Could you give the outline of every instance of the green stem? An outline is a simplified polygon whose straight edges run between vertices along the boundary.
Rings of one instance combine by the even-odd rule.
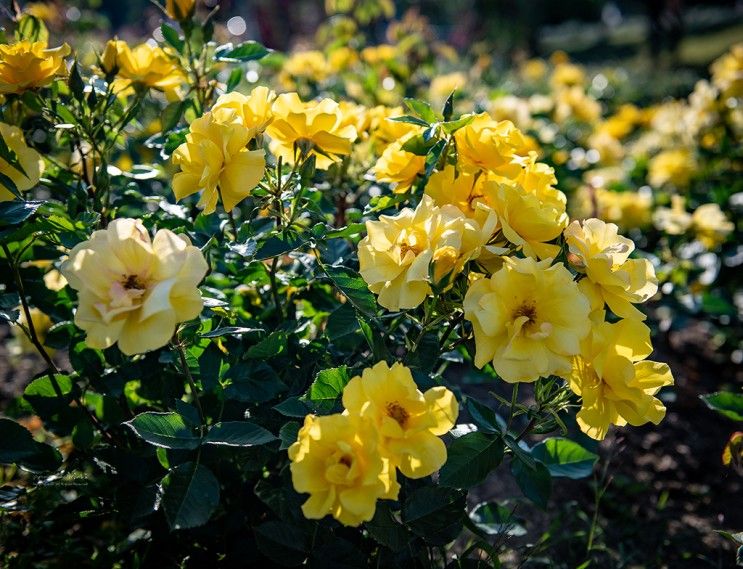
[[[21,327],[26,334],[29,340],[46,363],[47,367],[47,374],[57,397],[63,399],[64,395],[55,375],[60,373],[58,369],[39,339],[38,334],[35,328],[26,296],[25,289],[16,263],[11,254],[9,249],[6,244],[2,244],[2,249],[11,268],[18,291],[21,304],[27,323],[27,327]],[[72,400],[85,412],[93,425],[101,434],[105,438],[111,443],[113,443],[113,438],[98,420],[97,418],[77,396],[73,396]]]
[[[205,417],[199,396],[199,392],[196,385],[187,363],[186,355],[182,344],[179,338],[178,338],[173,344],[178,354],[183,372],[187,379],[192,393],[192,397],[198,411],[200,422],[199,428],[200,436],[204,437],[205,423]]]

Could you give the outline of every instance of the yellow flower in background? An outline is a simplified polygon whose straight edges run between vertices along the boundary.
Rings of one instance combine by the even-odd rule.
[[[263,149],[248,151],[247,146],[252,132],[243,125],[241,117],[233,112],[221,112],[220,117],[224,122],[218,120],[213,113],[206,113],[191,124],[185,142],[178,147],[173,154],[173,163],[181,167],[181,172],[174,175],[173,182],[173,190],[177,201],[203,190],[198,206],[204,208],[204,214],[214,213],[217,203],[220,199],[226,212],[230,212],[241,201],[250,195],[252,191],[262,178],[265,167],[265,155]]]
[[[708,249],[712,249],[723,243],[727,237],[735,228],[734,224],[728,220],[725,214],[716,203],[707,203],[696,208],[692,216],[692,225],[696,234],[697,239],[705,245]]]
[[[729,52],[725,54],[713,62],[710,68],[713,83],[722,93],[724,97],[735,98],[743,97],[743,43],[738,43],[731,48]]]
[[[142,353],[165,346],[174,334],[177,324],[198,317],[204,304],[197,287],[207,272],[208,266],[200,250],[190,244],[188,239],[165,229],[158,231],[152,241],[140,220],[121,218],[111,222],[106,230],[95,231],[89,239],[75,246],[60,270],[71,287],[78,291],[78,307],[75,314],[75,324],[87,333],[86,343],[93,348],[104,349],[116,343],[124,354],[130,355]]]
[[[325,170],[342,156],[350,154],[353,142],[357,139],[356,129],[350,125],[343,126],[343,116],[337,102],[327,99],[303,103],[297,93],[286,93],[278,96],[273,105],[274,120],[265,131],[272,139],[270,146],[272,152],[283,159],[285,163],[294,164],[296,159],[302,153],[315,156],[317,169]]]
[[[360,53],[362,60],[370,64],[375,64],[382,63],[395,59],[397,51],[394,45],[386,44],[380,44],[375,46],[366,46]]]
[[[598,101],[586,93],[582,87],[577,86],[558,89],[554,94],[554,120],[558,123],[563,123],[569,120],[574,120],[590,124],[594,124],[601,118],[601,106]]]
[[[472,122],[456,131],[455,137],[459,159],[463,165],[491,171],[506,177],[515,177],[521,169],[519,165],[514,162],[514,157],[526,148],[528,139],[509,121],[495,121],[486,113],[481,113],[475,117]]]
[[[542,59],[534,58],[526,61],[519,67],[519,73],[524,80],[531,82],[535,82],[539,81],[545,77],[548,71],[548,64]]]
[[[394,193],[404,193],[413,185],[419,175],[425,171],[425,157],[403,150],[405,139],[390,144],[384,151],[374,166],[373,171],[377,181],[394,184]]]
[[[0,173],[10,178],[20,192],[25,192],[38,184],[45,167],[41,155],[35,150],[27,146],[23,133],[19,128],[0,122],[0,134],[5,144],[15,155],[22,172],[2,158],[0,158]],[[15,196],[4,186],[0,185],[0,202],[14,200]]]
[[[585,85],[586,81],[586,76],[582,67],[568,62],[563,62],[556,65],[550,78],[550,84],[553,89],[557,90],[563,88],[576,86],[581,87]]]
[[[133,87],[152,88],[163,92],[169,100],[177,100],[179,96],[179,88],[186,83],[187,78],[177,59],[169,54],[166,50],[148,43],[143,43],[132,48],[124,41],[115,39],[108,42],[101,57],[101,67],[106,74],[116,72],[117,77],[114,83],[114,91],[123,95],[128,94]]]
[[[463,216],[459,210],[452,206],[436,207],[430,197],[424,195],[416,210],[406,208],[394,216],[381,215],[378,221],[366,221],[367,236],[358,244],[360,272],[372,292],[378,295],[379,304],[391,311],[411,309],[420,305],[431,292],[431,272],[435,273],[436,282],[447,275],[461,271],[467,261],[478,256],[481,247],[485,245],[492,232],[490,227],[481,228],[478,223]]]
[[[571,254],[577,258],[579,267],[586,275],[586,279],[596,290],[603,298],[607,305],[618,317],[644,320],[645,316],[633,304],[645,302],[657,292],[658,283],[653,266],[647,259],[629,259],[629,255],[636,249],[633,241],[618,234],[618,228],[615,224],[609,223],[593,218],[581,222],[573,221],[564,233]]]
[[[446,447],[440,437],[453,428],[458,415],[458,404],[453,392],[442,386],[434,387],[423,393],[416,387],[410,369],[397,362],[391,368],[383,361],[363,371],[361,376],[354,377],[344,388],[343,403],[347,413],[370,421],[381,438],[380,450],[407,477],[416,479],[428,476],[438,470],[446,462],[447,454]]]
[[[499,376],[508,382],[530,382],[553,374],[566,378],[572,367],[572,357],[580,352],[580,342],[591,330],[589,318],[590,305],[587,299],[579,290],[570,272],[562,264],[550,265],[551,260],[538,262],[531,258],[504,257],[504,266],[489,278],[482,278],[472,283],[464,299],[465,318],[472,322],[476,346],[475,365],[479,368],[490,362]]]
[[[193,14],[197,0],[166,0],[166,13],[172,18],[180,21],[189,19]]]
[[[686,211],[685,200],[682,196],[675,195],[671,197],[671,208],[659,207],[654,211],[652,216],[653,222],[656,228],[670,235],[682,235],[690,228],[693,222],[692,215]]]
[[[581,409],[577,415],[577,421],[582,431],[594,439],[601,440],[606,437],[610,425],[623,426],[627,424],[637,426],[650,422],[658,424],[665,416],[665,406],[655,396],[662,387],[673,384],[673,377],[667,364],[644,360],[652,351],[649,329],[640,321],[628,319],[614,324],[604,322],[594,326],[594,331],[582,343],[581,354],[574,358],[572,371],[568,379],[571,389],[582,398]]]
[[[37,354],[37,349],[26,334],[20,327],[21,325],[29,330],[29,324],[24,310],[21,309],[18,321],[19,326],[10,326],[13,339],[13,344],[9,350],[12,355],[29,354]],[[35,334],[42,345],[44,345],[47,334],[53,323],[50,317],[36,307],[31,307],[29,311]],[[51,355],[55,352],[50,348],[45,348],[46,352]]]
[[[664,150],[651,159],[648,166],[648,183],[652,186],[658,188],[666,184],[670,184],[678,188],[686,188],[691,178],[695,173],[697,169],[697,165],[695,157],[688,148],[676,148],[678,149]]]
[[[443,104],[450,95],[455,91],[461,90],[467,84],[467,76],[462,72],[454,72],[435,76],[431,82],[429,88],[429,97],[432,103],[439,106]]]
[[[641,124],[643,120],[643,115],[641,110],[632,104],[624,104],[619,107],[616,113],[608,117],[604,122],[597,126],[597,132],[602,132],[616,139],[622,139],[631,133],[637,125]]]
[[[276,97],[276,93],[264,86],[256,86],[248,96],[233,91],[219,96],[211,110],[216,117],[220,117],[223,113],[227,114],[223,122],[232,122],[233,118],[229,116],[231,112],[239,118],[243,126],[249,130],[249,138],[253,138],[264,132],[273,119],[272,103]]]
[[[324,81],[330,75],[330,67],[323,53],[316,50],[293,52],[284,63],[281,70],[280,77],[280,81],[286,88],[291,89],[296,88],[293,79],[303,79],[318,82]]]
[[[306,416],[303,427],[299,430],[298,439],[288,449],[293,485],[296,491],[311,494],[302,506],[304,517],[311,519],[320,519],[330,514],[343,525],[356,526],[373,518],[377,499],[396,499],[399,489],[394,468],[388,459],[380,454],[377,443],[378,435],[369,423],[347,415],[336,414],[318,417],[311,415]]]
[[[572,213],[574,217],[586,218],[594,215],[604,221],[617,224],[622,229],[645,228],[651,223],[653,208],[652,193],[646,192],[624,191],[620,192],[608,190],[603,188],[592,188],[582,187],[575,195],[579,203],[572,203],[576,207]]]
[[[71,52],[70,47],[66,44],[50,50],[46,43],[41,41],[31,42],[25,40],[12,44],[0,44],[0,94],[22,93],[28,90],[47,86],[57,77],[68,75],[64,59]]]

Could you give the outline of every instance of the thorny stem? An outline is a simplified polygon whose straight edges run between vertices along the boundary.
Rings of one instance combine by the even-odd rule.
[[[506,431],[507,433],[510,429],[514,415],[514,410],[518,397],[519,383],[514,383],[512,393],[511,404],[509,414],[509,416],[506,427]]]
[[[2,249],[11,268],[18,291],[22,307],[27,323],[27,327],[21,327],[37,351],[44,360],[47,366],[47,374],[57,397],[63,398],[64,395],[58,382],[55,375],[61,373],[41,343],[34,325],[27,299],[26,298],[25,289],[16,263],[11,254],[9,249],[6,244],[2,244]],[[104,438],[113,444],[113,439],[111,435],[103,426],[97,418],[81,400],[78,396],[73,396],[72,400],[85,412],[91,422]]]

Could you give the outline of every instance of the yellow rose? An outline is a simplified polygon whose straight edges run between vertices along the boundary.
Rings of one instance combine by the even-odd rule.
[[[395,59],[397,50],[394,45],[387,44],[380,44],[378,45],[365,47],[361,52],[361,58],[366,62],[373,65],[374,64],[382,63]]]
[[[730,51],[713,62],[710,68],[713,83],[722,93],[725,98],[738,98],[743,97],[743,42],[733,46]]]
[[[276,97],[276,93],[264,86],[258,86],[253,89],[249,96],[236,92],[220,95],[212,108],[212,112],[215,116],[219,116],[223,113],[233,113],[240,118],[242,125],[249,129],[249,138],[253,138],[264,131],[273,119],[272,102]],[[227,117],[225,122],[231,122],[233,118]]]
[[[423,129],[419,126],[408,123],[390,120],[390,118],[399,117],[405,115],[405,110],[401,107],[388,107],[379,105],[368,109],[369,119],[369,131],[373,140],[377,143],[381,152],[388,144],[406,137],[413,133],[420,133]]]
[[[615,314],[623,318],[633,318],[644,320],[645,316],[632,304],[645,302],[658,291],[658,283],[653,266],[647,259],[629,259],[635,248],[633,241],[618,234],[618,226],[593,218],[583,222],[573,221],[564,233],[571,254],[579,260],[580,268],[585,271],[587,283],[583,286],[593,286]]]
[[[534,58],[526,61],[519,67],[519,73],[524,80],[532,82],[536,82],[544,78],[548,71],[548,67],[546,63],[543,59]]]
[[[452,392],[444,387],[434,387],[423,393],[418,390],[408,367],[396,362],[391,368],[383,361],[363,371],[361,376],[354,377],[346,386],[343,393],[343,404],[348,414],[368,419],[381,437],[381,452],[407,477],[416,479],[431,475],[446,462],[447,454],[446,447],[440,437],[453,428],[458,415],[458,403]]]
[[[12,44],[0,44],[0,94],[22,93],[28,90],[48,86],[55,77],[68,75],[64,59],[71,52],[70,47],[66,44],[54,49],[48,49],[46,42],[30,42],[25,40]]]
[[[735,227],[733,223],[729,221],[717,203],[708,203],[697,207],[692,216],[692,224],[695,231],[697,239],[705,245],[708,249],[712,249],[723,243]]]
[[[281,73],[281,82],[288,88],[294,88],[292,78],[300,78],[307,79],[317,82],[322,82],[327,78],[331,70],[327,61],[323,53],[316,50],[310,50],[292,53],[283,65]]]
[[[220,198],[225,211],[230,212],[241,201],[250,195],[252,191],[262,178],[265,167],[264,149],[248,151],[247,146],[250,139],[251,131],[243,125],[241,117],[234,113],[223,110],[219,115],[224,122],[217,120],[213,113],[207,113],[192,123],[186,138],[186,142],[180,145],[173,154],[173,163],[181,167],[181,172],[174,175],[173,182],[173,190],[177,201],[203,190],[198,206],[204,208],[205,215],[215,212],[217,202]]]
[[[486,113],[481,113],[475,117],[473,121],[456,131],[455,138],[459,159],[463,165],[491,171],[503,176],[516,177],[521,167],[514,162],[514,157],[527,146],[526,137],[509,121],[495,121]]]
[[[75,316],[75,323],[87,333],[86,343],[93,348],[104,349],[116,343],[124,354],[130,355],[142,353],[165,346],[174,333],[178,323],[196,318],[200,314],[203,303],[197,286],[206,274],[208,266],[200,250],[192,245],[186,237],[177,235],[166,229],[158,231],[152,241],[140,220],[123,218],[112,221],[106,230],[95,231],[89,239],[75,246],[60,270],[72,288],[78,291],[79,304]]]
[[[622,320],[615,324],[604,322],[596,326],[594,332],[583,341],[580,355],[574,358],[572,371],[568,379],[571,389],[582,398],[581,409],[577,415],[577,421],[582,431],[592,438],[599,440],[604,439],[611,424],[622,426],[629,424],[637,426],[650,422],[658,424],[665,416],[665,407],[654,395],[664,386],[673,385],[673,378],[667,364],[644,360],[652,351],[649,328],[637,320]]]
[[[666,184],[670,184],[679,188],[684,188],[688,185],[691,178],[697,169],[697,163],[691,151],[685,148],[680,148],[663,151],[651,159],[648,166],[648,183],[654,187],[661,187]]]
[[[561,88],[577,86],[583,86],[586,81],[585,73],[582,67],[568,62],[564,62],[558,64],[555,68],[550,78],[550,84],[552,88],[556,90]]]
[[[325,170],[342,156],[350,154],[353,143],[357,137],[356,129],[351,125],[342,126],[343,116],[337,103],[329,99],[304,103],[300,99],[296,92],[278,95],[273,104],[274,120],[266,131],[272,140],[270,146],[272,152],[283,158],[284,163],[293,164],[303,151],[308,155],[315,155],[317,169]]]
[[[671,197],[671,208],[659,207],[654,211],[652,216],[653,222],[656,228],[670,235],[682,235],[690,228],[693,222],[692,215],[687,212],[685,206],[685,199],[681,196],[675,195]]]
[[[555,257],[559,251],[558,245],[546,243],[558,237],[569,221],[566,211],[566,198],[562,192],[553,187],[556,182],[553,169],[545,164],[536,162],[536,155],[532,154],[526,159],[517,159],[516,164],[523,164],[518,175],[511,181],[492,175],[483,181],[481,188],[482,197],[478,198],[496,213],[504,237],[527,255],[540,258]]]
[[[404,193],[414,184],[418,176],[425,171],[425,156],[420,156],[402,149],[405,139],[389,144],[375,165],[373,170],[377,181],[390,183],[394,184],[394,193]]]
[[[301,508],[305,517],[311,519],[320,519],[330,514],[343,525],[356,526],[373,518],[377,499],[397,499],[399,485],[396,480],[395,471],[388,459],[380,455],[377,444],[378,435],[369,423],[345,415],[335,414],[318,417],[309,414],[298,434],[298,440],[288,448],[293,485],[296,491],[311,494]]]
[[[26,145],[23,133],[19,128],[0,122],[0,135],[7,146],[16,156],[18,163],[23,170],[22,172],[2,158],[0,158],[0,172],[11,179],[15,184],[17,189],[21,192],[27,191],[37,185],[44,170],[44,162],[39,153]],[[0,202],[13,200],[15,196],[5,187],[0,186]]]
[[[529,257],[523,259],[504,257],[504,266],[489,278],[482,278],[472,283],[464,299],[465,318],[472,322],[476,346],[475,365],[480,368],[490,361],[500,377],[509,382],[529,382],[554,374],[565,378],[570,373],[573,356],[579,353],[581,340],[590,332],[591,324],[588,318],[590,309],[589,302],[579,290],[570,272],[561,264],[550,265],[551,259],[539,262]]]
[[[189,19],[193,14],[195,8],[196,0],[166,0],[166,13],[172,18],[180,21]]]
[[[453,72],[448,74],[438,75],[431,81],[429,88],[429,97],[434,105],[442,105],[452,92],[462,89],[467,84],[467,78],[465,74],[461,72]]]
[[[30,328],[25,313],[21,308],[18,320],[19,326],[11,326],[11,333],[15,344],[11,347],[10,352],[15,355],[26,354],[37,354],[37,349],[26,334],[20,327]],[[47,334],[53,323],[50,317],[36,307],[31,307],[29,311],[35,334],[42,345],[44,345]],[[46,352],[51,355],[54,353],[54,349],[45,348]]]
[[[554,94],[555,99],[554,114],[554,120],[558,123],[563,123],[571,119],[590,124],[596,123],[601,118],[601,106],[599,102],[586,93],[582,87],[578,86],[559,88]]]
[[[393,311],[416,308],[431,292],[431,274],[437,268],[435,262],[439,262],[437,277],[442,277],[442,264],[451,269],[443,275],[460,272],[467,261],[476,258],[492,233],[492,227],[481,228],[478,223],[465,217],[453,206],[436,207],[430,197],[424,195],[416,210],[406,208],[394,216],[381,216],[379,221],[366,221],[367,235],[359,244],[358,252],[361,275],[378,298],[379,305]],[[452,249],[456,254],[456,260],[452,262]]]
[[[162,48],[145,43],[138,45],[132,49],[124,40],[109,40],[101,57],[101,65],[105,73],[117,72],[117,78],[114,82],[114,91],[120,94],[127,94],[132,88],[137,86],[155,89],[164,92],[169,101],[179,99],[178,89],[187,81],[186,75],[176,59]]]

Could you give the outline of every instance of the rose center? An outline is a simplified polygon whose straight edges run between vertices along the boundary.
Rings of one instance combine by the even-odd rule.
[[[387,415],[395,420],[401,427],[405,427],[406,424],[410,416],[406,409],[401,406],[397,401],[386,404],[386,409]]]
[[[146,288],[146,286],[140,279],[139,275],[128,275],[122,282],[123,289],[130,290],[134,289],[138,290],[142,290]]]
[[[536,307],[532,304],[524,303],[516,309],[513,315],[514,320],[520,317],[526,317],[527,320],[522,327],[526,328],[536,323],[537,314]]]

